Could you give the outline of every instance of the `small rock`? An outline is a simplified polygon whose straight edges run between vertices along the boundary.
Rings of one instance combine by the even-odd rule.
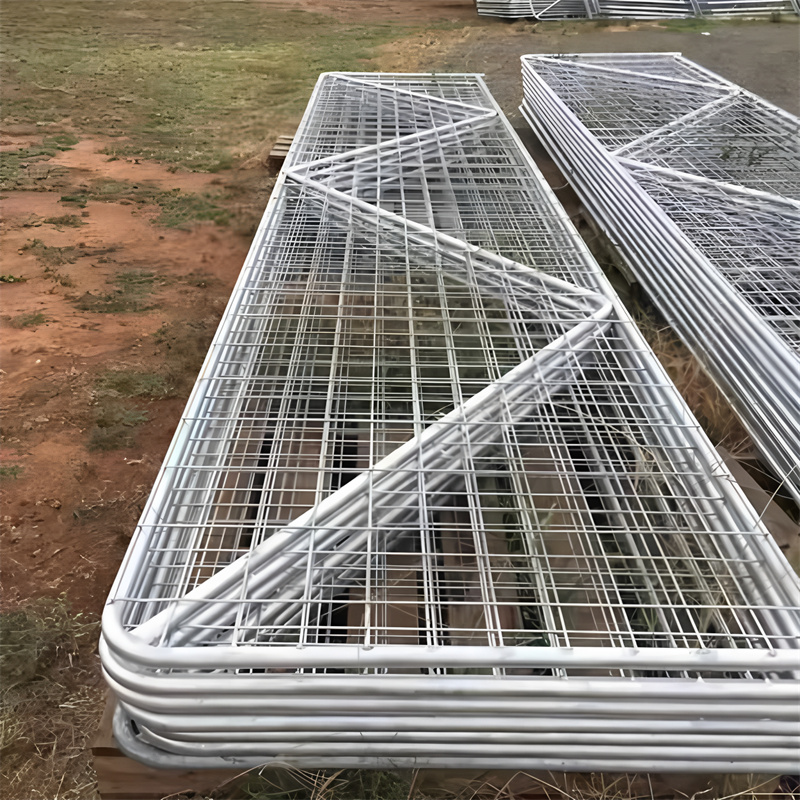
[[[34,419],[34,422],[39,423],[47,423],[50,421],[48,417],[44,416],[39,416]]]

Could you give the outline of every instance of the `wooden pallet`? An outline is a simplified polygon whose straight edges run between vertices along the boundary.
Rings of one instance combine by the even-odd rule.
[[[146,766],[126,756],[118,747],[112,733],[112,722],[116,702],[109,693],[101,722],[91,748],[94,766],[97,776],[99,794],[102,800],[160,800],[171,795],[195,792],[203,797],[218,786],[233,780],[243,773],[241,769],[183,770],[163,770]]]
[[[275,168],[280,168],[284,162],[287,156],[293,140],[293,136],[279,136],[268,155],[268,165]]]

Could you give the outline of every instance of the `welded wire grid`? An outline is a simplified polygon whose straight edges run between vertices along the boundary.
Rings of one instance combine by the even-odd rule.
[[[638,182],[710,261],[748,303],[781,337],[792,350],[800,354],[800,212],[800,204],[775,196],[758,196],[710,181],[692,181],[672,170],[645,168],[634,161],[625,161],[626,165]]]
[[[797,0],[476,0],[478,15],[514,18],[556,19],[589,18],[649,19],[747,15],[746,16],[788,13],[800,13]]]
[[[636,273],[729,398],[764,455],[790,492],[800,498],[800,424],[798,343],[800,335],[800,263],[798,243],[800,232],[800,144],[798,119],[676,54],[606,54],[525,58],[526,84],[525,113],[567,169],[591,208]],[[681,259],[653,266],[674,246],[684,252]],[[655,235],[663,212],[675,226]],[[621,168],[648,194],[639,193],[625,181]],[[704,97],[704,106],[686,101]],[[698,295],[699,281],[709,288]],[[633,225],[622,219],[634,213]],[[620,99],[630,91],[631,103]]]
[[[104,663],[113,686],[135,718],[150,725],[149,744],[177,753],[191,751],[186,720],[151,719],[149,680],[187,675],[210,693],[246,692],[241,680],[267,674],[365,679],[359,694],[380,691],[380,676],[520,678],[588,676],[732,679],[736,690],[794,662],[764,662],[762,655],[798,647],[797,581],[724,469],[477,77],[330,74],[318,83],[228,309],[114,588],[104,622]],[[297,756],[337,763],[335,746],[309,746]],[[242,735],[207,732],[218,756]],[[431,764],[456,764],[457,751],[444,749]],[[264,728],[258,745],[240,746],[236,754],[264,753]],[[224,724],[237,730],[229,702]],[[706,651],[735,655],[697,659]]]
[[[747,94],[732,96],[735,92],[734,87],[726,87],[725,96],[681,124],[655,133],[642,142],[632,143],[617,153],[641,162],[711,179],[717,182],[732,184],[800,201],[800,122],[797,117],[781,111],[755,96]]]

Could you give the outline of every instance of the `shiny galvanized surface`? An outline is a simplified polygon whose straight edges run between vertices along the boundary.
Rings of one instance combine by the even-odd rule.
[[[115,736],[129,754],[158,766],[248,766],[274,761],[306,767],[502,767],[581,770],[648,769],[784,771],[796,740],[798,582],[661,368],[478,77],[332,74],[320,78],[213,346],[108,602],[101,648],[106,675],[120,702]]]

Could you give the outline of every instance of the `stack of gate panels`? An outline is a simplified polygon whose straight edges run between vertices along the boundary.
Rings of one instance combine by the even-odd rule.
[[[743,15],[758,15],[787,13],[800,14],[800,3],[795,0],[485,0],[476,0],[478,15],[512,18],[534,18],[539,20],[581,18],[653,19]]]
[[[800,148],[797,143],[800,120],[676,54],[615,54],[571,56],[527,56],[523,58],[525,97],[522,110],[593,215],[657,305],[718,383],[787,492],[800,501]]]
[[[114,733],[128,754],[156,766],[441,767],[585,770],[794,771],[798,746],[799,582],[716,455],[477,75],[331,74],[320,77],[234,293],[108,601],[103,623],[102,662],[119,704]]]
[[[595,4],[584,0],[523,0],[476,0],[477,11],[479,15],[512,18],[532,18],[544,20],[549,19],[582,18],[592,17],[591,7]],[[683,6],[683,0],[675,0],[679,5]]]

